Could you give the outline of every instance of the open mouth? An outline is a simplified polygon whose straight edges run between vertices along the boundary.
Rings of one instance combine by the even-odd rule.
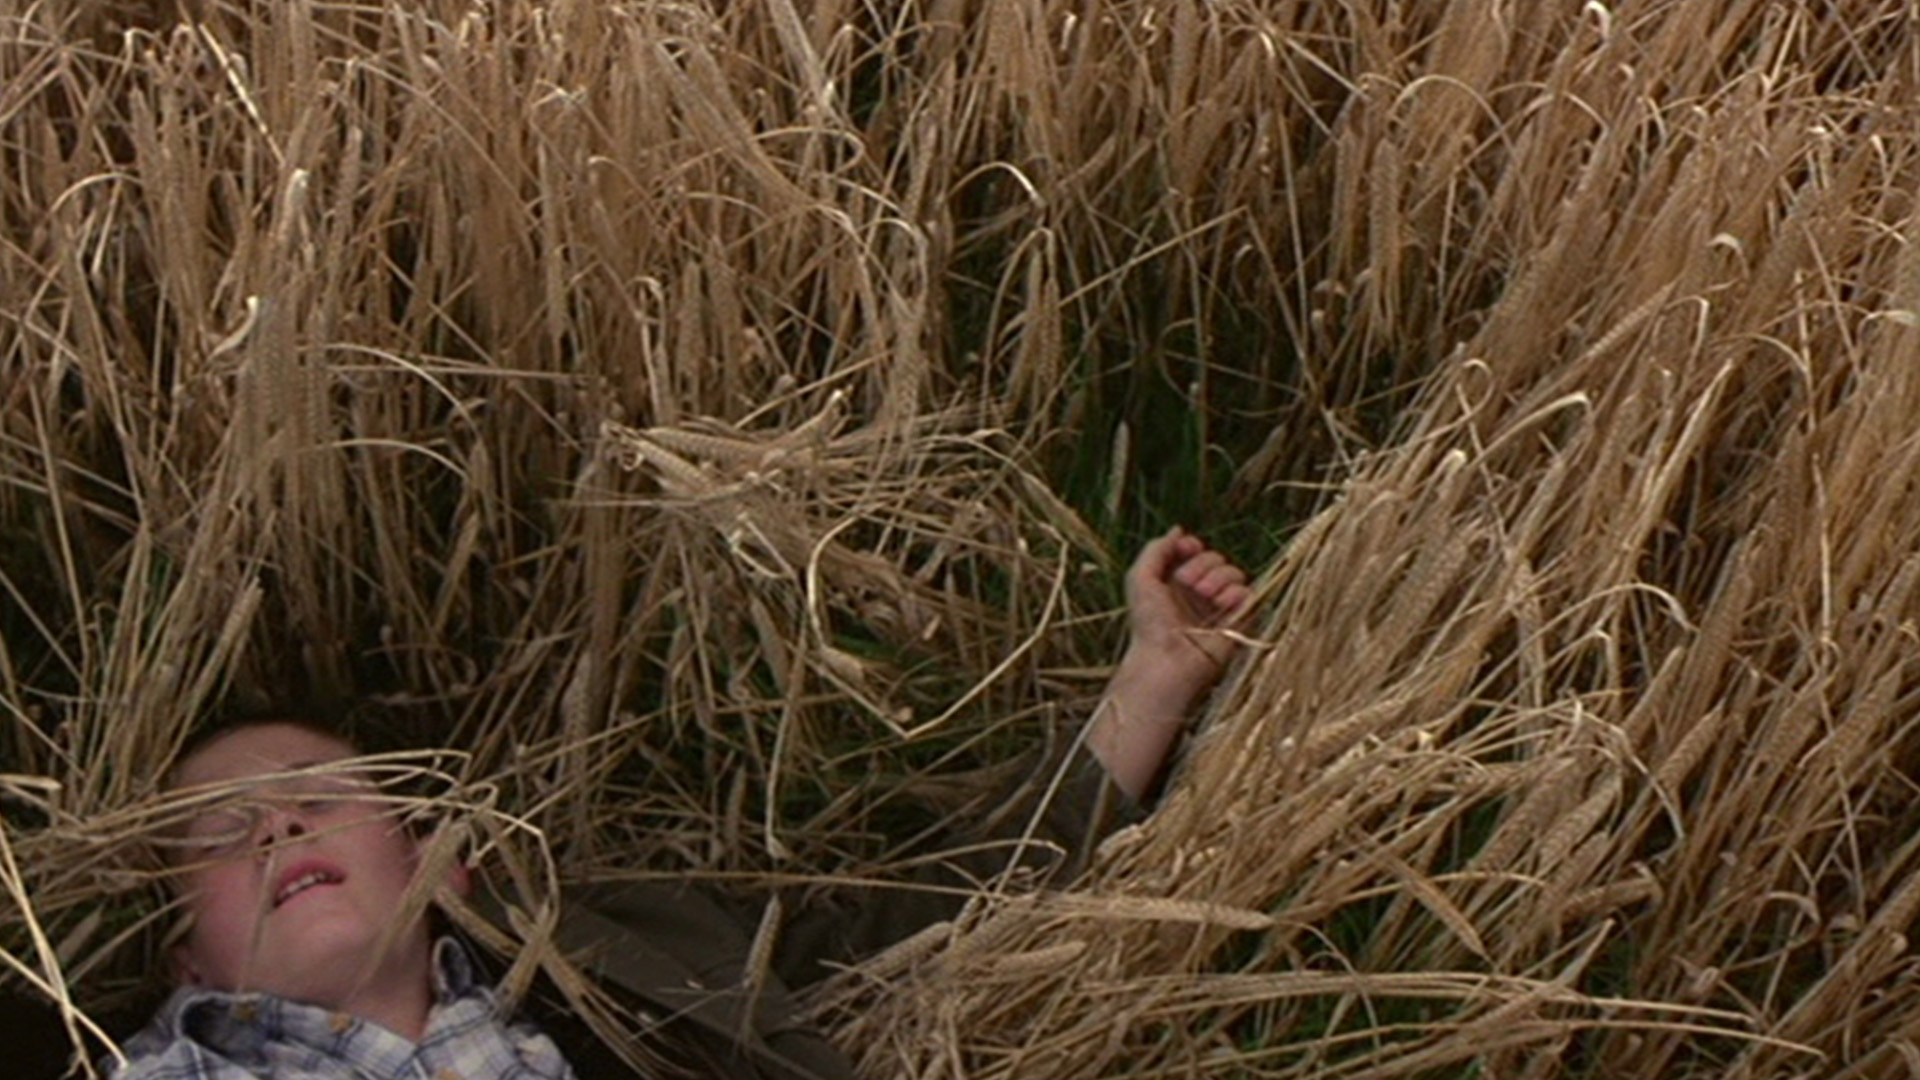
[[[329,867],[311,864],[305,864],[293,868],[282,877],[273,897],[272,906],[277,909],[295,897],[315,887],[338,884],[344,881],[344,875]]]

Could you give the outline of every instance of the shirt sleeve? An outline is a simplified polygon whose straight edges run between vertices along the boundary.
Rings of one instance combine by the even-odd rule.
[[[1142,809],[1111,783],[1102,767],[1076,743],[1064,741],[1038,750],[1007,772],[1014,780],[975,803],[982,809],[929,843],[925,860],[907,881],[797,891],[782,898],[789,919],[778,936],[768,973],[750,971],[755,912],[729,899],[691,887],[638,882],[583,887],[570,891],[560,929],[563,949],[588,958],[591,973],[665,1007],[696,1042],[739,1040],[746,1058],[735,1053],[722,1074],[780,1077],[849,1077],[853,1072],[845,1057],[808,1023],[791,992],[935,923],[955,916],[970,896],[1004,873],[1019,874],[1028,888],[1065,879],[1083,869],[1094,848],[1110,831],[1140,818]]]
[[[1027,888],[1067,882],[1084,871],[1100,841],[1118,829],[1142,819],[1145,809],[1113,784],[1103,767],[1076,742],[1063,740],[1030,755],[1011,786],[985,800],[979,817],[958,823],[929,846],[928,859],[906,881],[870,886],[838,886],[782,899],[790,917],[776,945],[773,967],[789,986],[802,987],[886,948],[933,924],[956,916],[972,893],[1004,874],[1017,874]]]

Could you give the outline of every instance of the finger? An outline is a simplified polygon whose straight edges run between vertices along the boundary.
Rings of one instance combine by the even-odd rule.
[[[1211,570],[1208,575],[1209,580],[1221,583],[1244,583],[1247,579],[1247,575],[1242,567],[1228,559],[1223,559],[1221,565]]]
[[[1168,543],[1170,563],[1182,563],[1207,550],[1207,546],[1199,537],[1177,528],[1164,537]]]
[[[1212,598],[1218,610],[1217,619],[1225,624],[1231,624],[1239,621],[1247,612],[1252,596],[1251,587],[1243,583],[1236,583],[1226,587]]]
[[[1203,576],[1188,587],[1200,596],[1212,601],[1218,606],[1221,602],[1221,593],[1233,586],[1244,586],[1247,577],[1239,567],[1231,563],[1223,562],[1212,568]]]
[[[1208,549],[1200,552],[1187,559],[1178,567],[1173,576],[1174,580],[1193,590],[1211,574],[1224,566],[1230,565],[1224,555],[1219,552]]]
[[[1128,588],[1143,589],[1172,581],[1179,568],[1196,554],[1206,550],[1205,544],[1196,537],[1177,526],[1143,546],[1127,573]]]
[[[1179,541],[1183,534],[1177,529],[1154,539],[1143,545],[1128,572],[1129,577],[1139,579],[1161,579],[1165,577],[1173,563],[1179,558]]]
[[[1232,628],[1245,617],[1250,606],[1251,590],[1244,584],[1232,583],[1209,595],[1195,594],[1186,602],[1193,622],[1198,626],[1210,629]]]

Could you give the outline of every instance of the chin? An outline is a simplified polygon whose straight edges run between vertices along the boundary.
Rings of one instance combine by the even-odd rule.
[[[259,955],[246,965],[246,989],[317,1004],[333,1004],[341,993],[377,976],[394,960],[420,945],[415,934],[402,934],[386,944],[388,952],[380,953],[385,927],[347,919],[317,919],[283,933],[269,932],[261,943]]]

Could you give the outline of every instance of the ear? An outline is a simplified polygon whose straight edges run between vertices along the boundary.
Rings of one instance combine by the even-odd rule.
[[[464,826],[443,822],[436,825],[424,839],[415,842],[414,848],[415,858],[427,860],[421,870],[431,874],[434,861],[443,859],[446,867],[440,884],[462,898],[470,897],[472,890],[472,872],[464,852],[471,847]]]
[[[188,945],[184,943],[173,945],[168,951],[168,956],[171,980],[175,986],[201,986],[206,984],[204,978],[194,962]]]
[[[448,868],[446,885],[456,895],[464,899],[471,896],[473,885],[471,868],[464,859],[455,859]]]

